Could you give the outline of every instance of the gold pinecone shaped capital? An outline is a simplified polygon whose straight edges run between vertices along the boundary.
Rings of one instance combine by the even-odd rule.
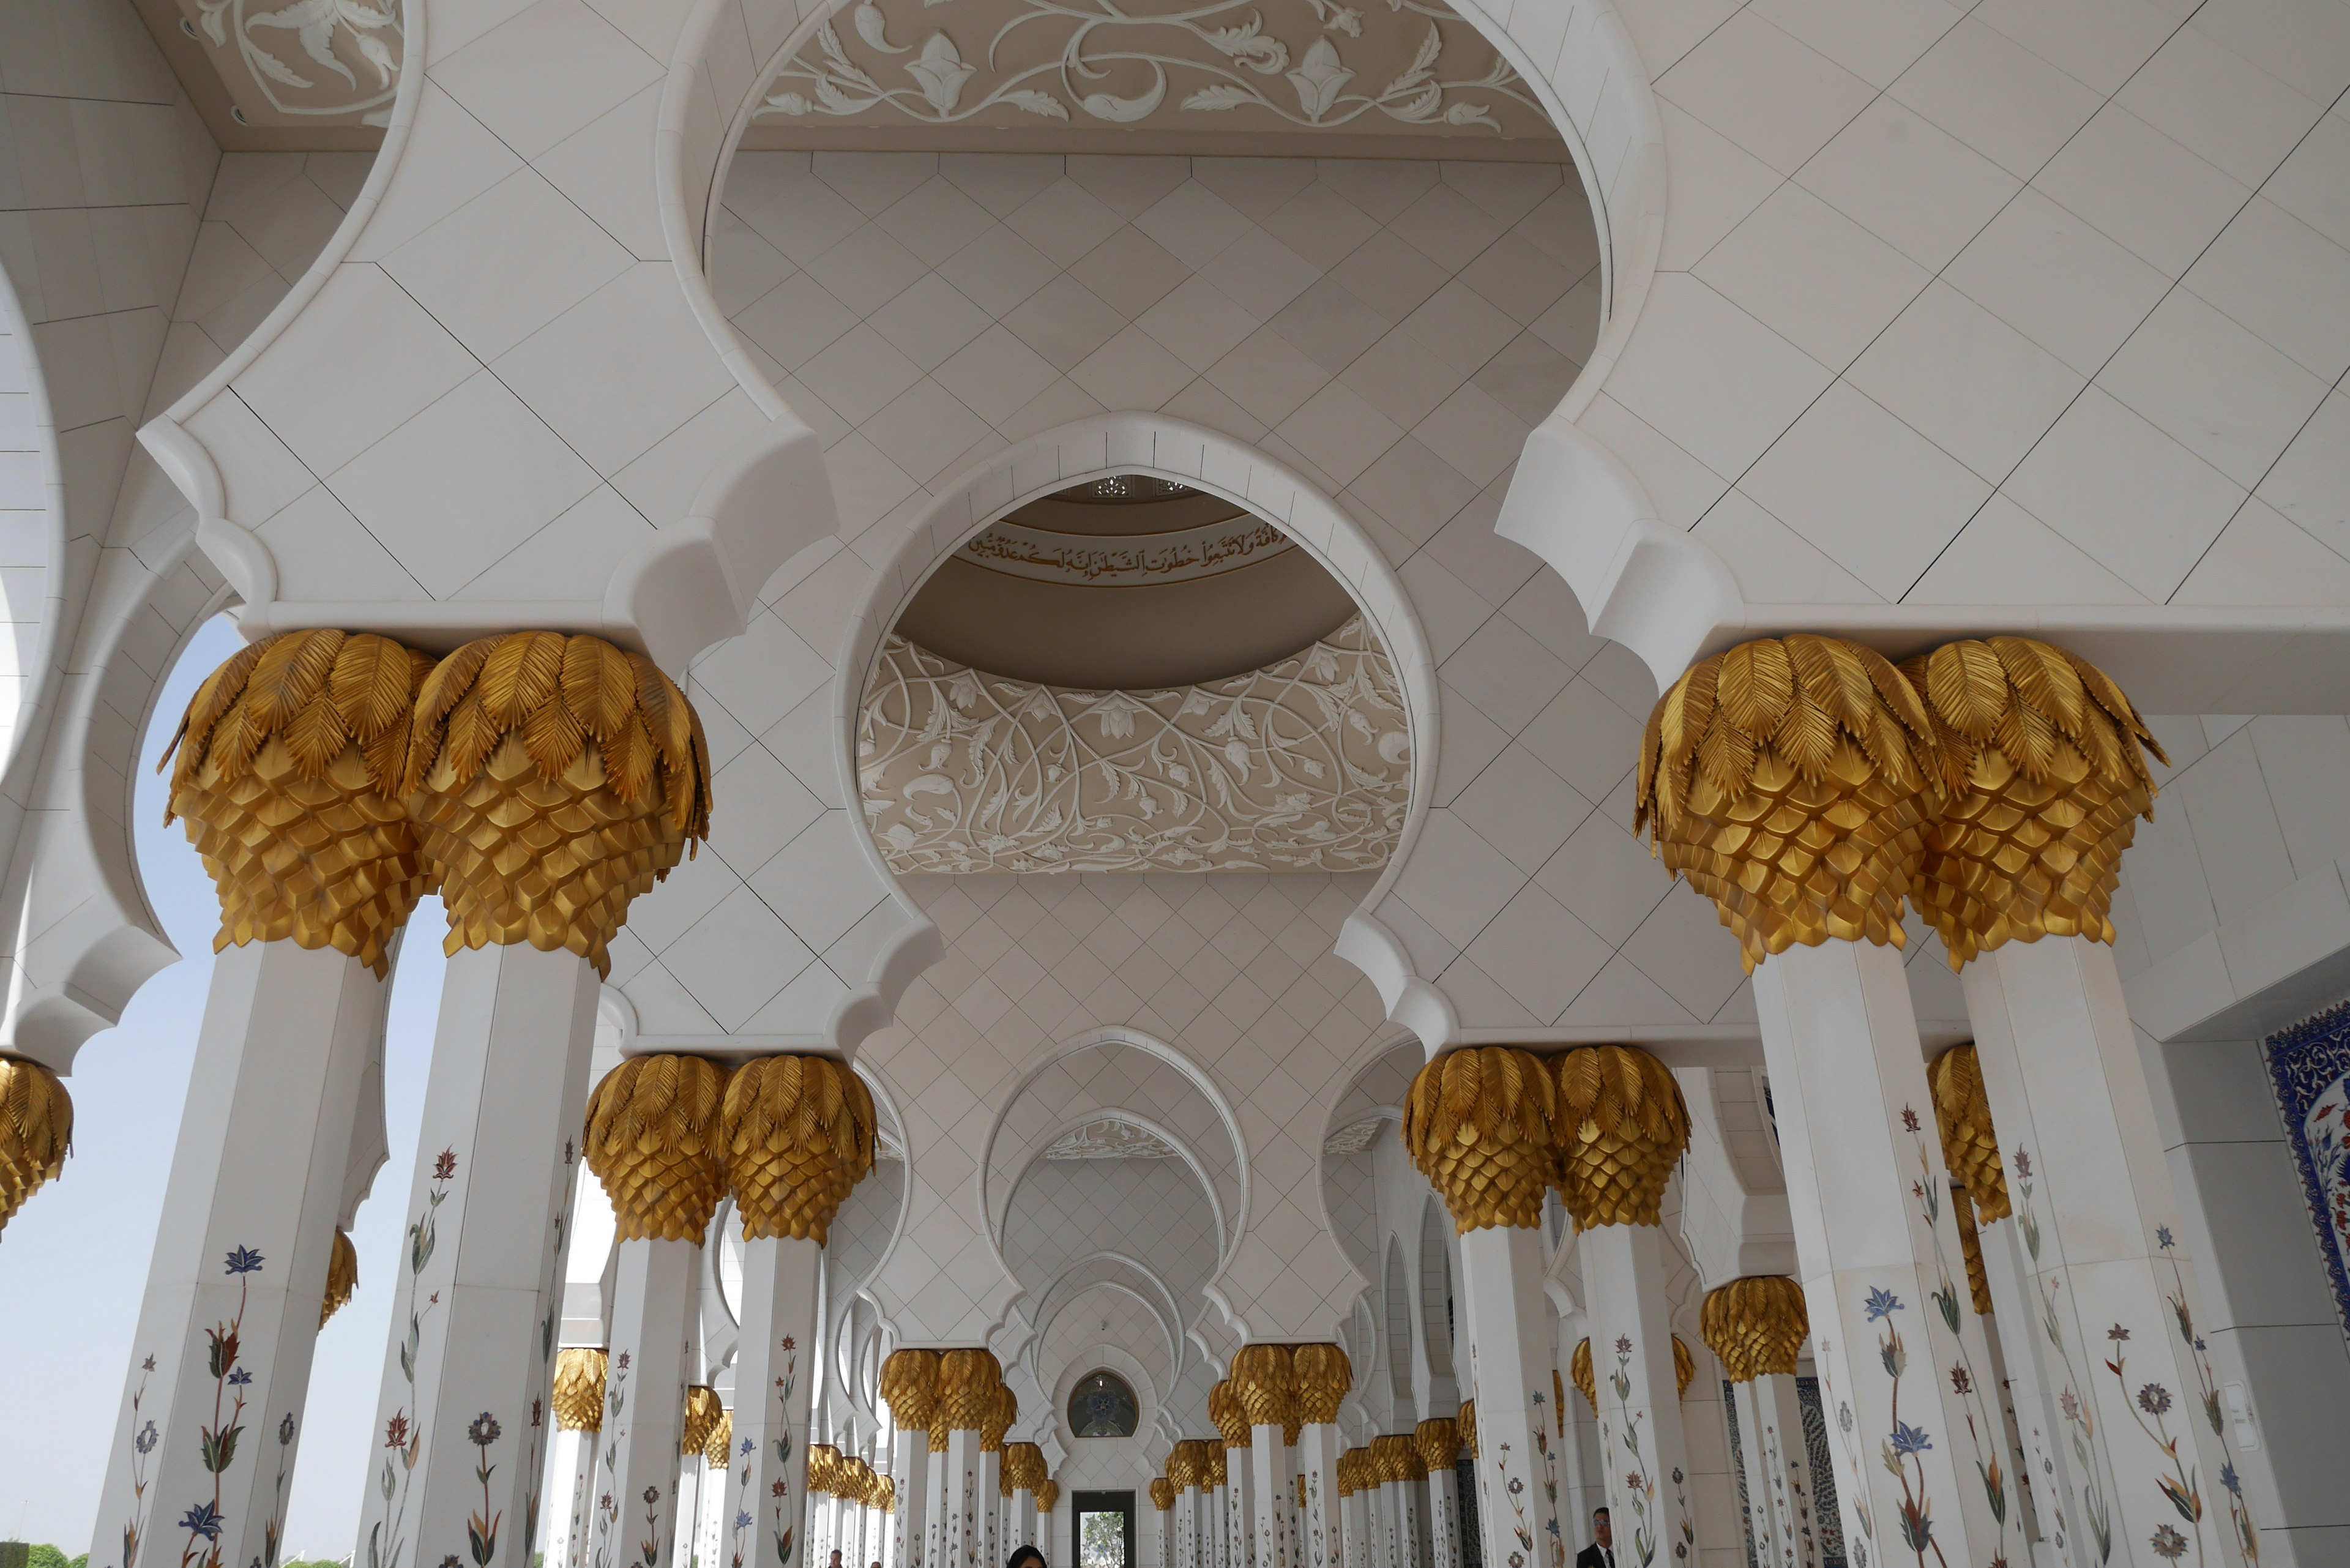
[[[1571,1356],[1570,1377],[1588,1406],[1597,1412],[1596,1376],[1590,1339],[1586,1336],[1578,1342]]]
[[[1743,1383],[1762,1376],[1794,1376],[1809,1326],[1805,1295],[1799,1282],[1784,1275],[1739,1277],[1707,1293],[1700,1312],[1700,1333],[1732,1383]]]
[[[909,1347],[896,1350],[885,1360],[879,1376],[879,1392],[899,1428],[927,1429],[934,1421],[940,1400],[941,1355],[934,1349]]]
[[[1460,1233],[1496,1226],[1532,1228],[1539,1225],[1544,1194],[1551,1182],[1557,1135],[1555,1078],[1532,1053],[1512,1046],[1456,1048],[1421,1067],[1407,1094],[1401,1131],[1412,1162],[1443,1197]]]
[[[1747,970],[1795,944],[1816,946],[1831,938],[1901,947],[1905,901],[1943,778],[1928,764],[1934,731],[1924,702],[1902,673],[1874,650],[1844,639],[1801,634],[1743,643],[1693,665],[1657,702],[1643,733],[1636,782],[1635,832],[1646,826],[1666,867],[1715,903],[1721,921],[1735,934]]]
[[[1439,1417],[1421,1421],[1416,1426],[1413,1438],[1428,1471],[1450,1470],[1457,1461],[1461,1448],[1457,1425],[1453,1418]]]
[[[567,1430],[598,1431],[604,1413],[608,1357],[604,1349],[589,1347],[566,1347],[558,1352],[550,1401],[560,1428]]]
[[[1176,1490],[1170,1480],[1164,1476],[1151,1479],[1148,1488],[1154,1508],[1160,1512],[1171,1511],[1174,1506]]]
[[[1479,1445],[1475,1405],[1472,1399],[1464,1402],[1460,1406],[1455,1417],[1456,1428],[1463,1447],[1472,1459],[1479,1457]]]
[[[615,1210],[619,1240],[702,1241],[726,1186],[726,1167],[720,1114],[725,1079],[723,1070],[699,1057],[656,1054],[629,1058],[607,1075],[589,1096],[584,1144],[586,1164],[600,1180]]]
[[[359,1283],[356,1249],[347,1232],[338,1226],[333,1235],[320,1318],[321,1328],[353,1296]]]
[[[2003,1162],[1982,1076],[1978,1048],[1970,1043],[1949,1048],[1929,1062],[1927,1075],[1939,1138],[1950,1176],[1965,1188],[1978,1218],[1985,1223],[2007,1218],[2012,1210]]]
[[[1688,1147],[1690,1131],[1685,1100],[1670,1071],[1656,1056],[1632,1046],[1605,1045],[1570,1049],[1554,1060],[1558,1082],[1559,1182],[1565,1204],[1579,1231],[1611,1225],[1659,1225],[1662,1197],[1674,1168]]]
[[[723,1096],[723,1133],[730,1188],[742,1213],[745,1239],[792,1237],[825,1243],[837,1211],[875,1164],[877,1119],[869,1091],[852,1067],[833,1058],[818,1055],[775,1055],[745,1061],[729,1075]]]
[[[226,660],[199,686],[164,756],[173,768],[165,823],[180,819],[214,882],[223,912],[214,951],[255,941],[289,940],[307,950],[330,949],[359,959],[381,977],[389,971],[389,944],[436,878],[405,807],[404,771],[413,701],[434,661],[382,636],[317,628],[258,639]]]
[[[401,793],[424,849],[440,869],[451,928],[445,950],[525,943],[545,951],[575,951],[608,975],[608,942],[625,922],[629,907],[709,833],[711,768],[700,721],[681,691],[646,657],[591,637],[522,630],[468,642],[434,666],[413,703]]]
[[[686,1457],[697,1456],[707,1447],[724,1414],[722,1398],[713,1387],[704,1385],[694,1385],[687,1387],[681,1432],[681,1454]]]
[[[71,1146],[73,1110],[71,1099],[61,1080],[47,1067],[26,1058],[0,1055],[0,1230],[33,1193],[60,1175]]]
[[[981,1431],[991,1410],[994,1389],[1003,1384],[1002,1366],[993,1352],[982,1347],[959,1347],[943,1352],[941,1358],[939,1417],[951,1430]]]
[[[1299,1420],[1304,1424],[1323,1425],[1336,1421],[1338,1407],[1353,1386],[1351,1363],[1343,1348],[1332,1342],[1312,1342],[1296,1346],[1292,1357],[1296,1379]]]
[[[1274,1425],[1284,1429],[1285,1442],[1294,1444],[1298,1428],[1298,1382],[1292,1346],[1274,1344],[1248,1344],[1236,1350],[1232,1359],[1230,1382],[1232,1397],[1251,1428]]]
[[[2138,817],[2152,820],[2157,786],[2142,753],[2168,763],[2161,747],[2118,687],[2094,665],[2065,649],[2023,637],[1953,642],[1902,665],[1903,672],[1922,696],[1933,725],[1933,757],[1947,799],[1928,831],[1913,891],[1956,971],[1980,952],[2051,934],[2114,942],[2110,910],[2122,856],[2132,842]]]

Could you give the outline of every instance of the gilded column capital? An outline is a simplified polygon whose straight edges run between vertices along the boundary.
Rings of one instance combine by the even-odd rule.
[[[1486,1046],[1453,1050],[1422,1066],[1407,1093],[1401,1133],[1414,1165],[1442,1195],[1460,1233],[1494,1226],[1533,1228],[1540,1223],[1544,1196],[1550,1184],[1557,1138],[1557,1091],[1554,1075],[1532,1054],[1512,1046]]]
[[[1461,1402],[1455,1417],[1456,1428],[1463,1447],[1472,1459],[1478,1458],[1480,1453],[1474,1399]]]
[[[1061,1493],[1060,1482],[1048,1477],[1042,1484],[1037,1493],[1037,1505],[1041,1511],[1049,1515],[1055,1508]]]
[[[1233,1397],[1251,1428],[1276,1425],[1283,1429],[1284,1444],[1294,1444],[1301,1427],[1299,1412],[1299,1381],[1291,1345],[1274,1344],[1244,1344],[1232,1356],[1230,1380]]]
[[[165,754],[176,756],[165,823],[182,818],[216,887],[223,912],[214,950],[255,941],[289,940],[306,950],[332,949],[387,973],[390,942],[434,879],[405,806],[404,773],[412,706],[433,660],[382,636],[309,629],[263,639],[224,661],[197,690]]]
[[[1363,1453],[1360,1449],[1349,1449],[1341,1453],[1336,1467],[1339,1494],[1342,1499],[1353,1496],[1359,1488],[1358,1484]]]
[[[1381,1484],[1410,1479],[1412,1465],[1419,1457],[1412,1438],[1399,1434],[1375,1436],[1369,1446],[1372,1468]]]
[[[1901,667],[1926,701],[1948,800],[1928,832],[1915,892],[1925,918],[1941,938],[1955,971],[1981,951],[2051,934],[2115,941],[2109,909],[2121,860],[2141,815],[2151,821],[2156,787],[2141,750],[2168,761],[2122,691],[2095,666],[2064,649],[2022,637],[1950,643]]]
[[[1735,1279],[1706,1294],[1700,1317],[1702,1337],[1721,1363],[1726,1376],[1733,1383],[1743,1383],[1762,1376],[1794,1376],[1809,1327],[1806,1300],[1800,1282],[1787,1276],[1751,1276]]]
[[[1183,1439],[1177,1442],[1170,1452],[1166,1469],[1167,1479],[1179,1490],[1196,1490],[1203,1484],[1211,1444],[1201,1439]]]
[[[2009,1217],[2012,1210],[1998,1136],[1993,1124],[1976,1046],[1970,1043],[1949,1048],[1928,1063],[1927,1078],[1942,1148],[1950,1175],[1965,1188],[1978,1217],[1986,1223]]]
[[[935,1349],[899,1348],[885,1360],[879,1374],[879,1391],[899,1428],[926,1430],[932,1425],[940,1405],[941,1355]]]
[[[1670,1337],[1675,1376],[1677,1399],[1685,1397],[1687,1389],[1694,1376],[1695,1366],[1693,1354],[1688,1345],[1677,1334]]]
[[[71,1145],[74,1112],[70,1096],[60,1079],[49,1068],[26,1058],[0,1054],[0,1231],[35,1191],[60,1175]]]
[[[1631,1046],[1607,1045],[1572,1049],[1555,1059],[1559,1090],[1557,1114],[1560,1185],[1566,1206],[1580,1231],[1617,1224],[1659,1226],[1664,1189],[1690,1137],[1689,1119],[1681,1091],[1669,1071],[1654,1055]]]
[[[1210,1446],[1204,1480],[1207,1485],[1217,1488],[1227,1487],[1230,1483],[1230,1448],[1220,1443]]]
[[[1341,1346],[1326,1341],[1298,1345],[1292,1355],[1297,1387],[1298,1418],[1302,1424],[1317,1425],[1335,1423],[1340,1405],[1351,1388],[1352,1374],[1350,1360]]]
[[[997,1380],[983,1412],[980,1422],[981,1452],[1001,1452],[1006,1434],[1017,1418],[1018,1408],[1016,1396],[1001,1379],[1000,1370]]]
[[[1578,1342],[1571,1356],[1570,1375],[1575,1386],[1596,1414],[1596,1377],[1590,1339],[1586,1336]]]
[[[358,1283],[358,1262],[356,1250],[346,1231],[338,1227],[333,1233],[327,1279],[323,1294],[319,1326],[323,1326],[354,1295]]]
[[[717,1423],[702,1450],[706,1468],[722,1472],[731,1467],[733,1457],[733,1423],[731,1410],[722,1410]]]
[[[897,1506],[898,1498],[895,1476],[884,1476],[877,1479],[878,1509],[886,1513],[895,1513]]]
[[[727,1173],[748,1240],[790,1237],[825,1242],[838,1209],[875,1163],[876,1116],[869,1092],[852,1068],[827,1056],[778,1055],[751,1059],[735,1069],[725,1084],[723,1112]]]
[[[816,1443],[808,1447],[806,1456],[805,1490],[811,1495],[835,1495],[841,1475],[840,1456],[836,1447]]]
[[[1960,1240],[1962,1258],[1969,1282],[1971,1306],[1978,1316],[1993,1315],[1993,1303],[1991,1296],[1976,1218],[1971,1202],[1961,1200],[1953,1205]]]
[[[588,1102],[584,1158],[589,1170],[598,1178],[616,1211],[618,1239],[687,1241],[701,1245],[727,1184],[721,1109],[725,1076],[722,1069],[699,1057],[657,1054],[626,1059],[598,1084]]]
[[[1048,1463],[1039,1445],[1033,1442],[1020,1442],[1007,1446],[1007,1467],[1015,1463],[1014,1488],[1035,1492],[1048,1478]]]
[[[694,1384],[687,1388],[681,1433],[681,1454],[684,1457],[697,1456],[708,1445],[724,1414],[723,1401],[713,1386]]]
[[[1170,1512],[1174,1506],[1176,1490],[1168,1478],[1163,1476],[1151,1479],[1148,1490],[1154,1508],[1160,1512]]]
[[[927,1434],[927,1451],[931,1454],[945,1454],[949,1449],[951,1428],[945,1419],[942,1400],[939,1412],[935,1414]]]
[[[1931,764],[1934,729],[1923,701],[1900,672],[1874,650],[1838,639],[1797,635],[1747,642],[1694,665],[1658,701],[1642,738],[1637,779],[1635,832],[1647,826],[1666,866],[1715,902],[1721,922],[1736,935],[1748,972],[1770,954],[1834,938],[1901,947],[1904,903],[1942,779]]]
[[[1217,1427],[1223,1449],[1250,1449],[1253,1445],[1252,1425],[1229,1378],[1218,1382],[1211,1387],[1207,1407],[1210,1419]]]
[[[451,926],[445,950],[517,943],[577,953],[608,975],[608,943],[626,920],[628,908],[708,834],[710,765],[700,722],[681,691],[647,658],[590,637],[525,630],[476,640],[455,650],[431,670],[414,703],[401,793],[424,849],[438,867]]]
[[[558,1351],[550,1402],[561,1429],[598,1432],[604,1411],[608,1362],[606,1350],[589,1347],[567,1347]]]
[[[1002,1366],[993,1353],[983,1347],[964,1347],[947,1350],[941,1356],[940,1383],[940,1417],[951,1430],[981,1431],[990,1412],[994,1389],[1003,1384]]]
[[[1447,1417],[1434,1417],[1418,1423],[1412,1438],[1428,1471],[1450,1470],[1457,1461],[1461,1449],[1461,1442],[1456,1421]]]

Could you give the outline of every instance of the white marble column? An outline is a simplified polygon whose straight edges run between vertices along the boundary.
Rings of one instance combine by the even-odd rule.
[[[1683,1427],[1675,1370],[1662,1231],[1653,1225],[1612,1224],[1582,1232],[1577,1241],[1586,1293],[1601,1449],[1620,1460],[1603,1471],[1611,1521],[1635,1555],[1646,1548],[1679,1560],[1693,1560],[1697,1547],[1694,1510],[1690,1497],[1688,1438]]]
[[[555,1474],[558,1490],[546,1500],[550,1533],[546,1553],[546,1568],[580,1568],[587,1562],[591,1532],[589,1527],[598,1430],[558,1427],[555,1449]]]
[[[812,1409],[814,1338],[823,1250],[814,1240],[764,1235],[743,1243],[741,1328],[734,1374],[733,1450],[725,1521],[727,1568],[740,1556],[743,1568],[807,1568],[807,1453]]]
[[[1295,1454],[1305,1485],[1305,1505],[1301,1524],[1301,1568],[1337,1568],[1342,1559],[1343,1535],[1339,1511],[1341,1494],[1337,1468],[1342,1445],[1336,1422],[1310,1419],[1315,1413],[1310,1407],[1305,1408]]]
[[[1764,1374],[1731,1385],[1756,1553],[1762,1568],[1819,1568],[1820,1560],[1814,1484],[1804,1438],[1794,1376]]]
[[[1178,1489],[1173,1512],[1174,1523],[1174,1559],[1178,1568],[1201,1568],[1199,1516],[1201,1505],[1201,1490],[1197,1485],[1186,1485]]]
[[[1254,1568],[1293,1568],[1288,1518],[1294,1508],[1295,1471],[1293,1468],[1294,1452],[1283,1442],[1283,1427],[1274,1423],[1253,1426],[1251,1447],[1229,1457],[1245,1462],[1247,1473],[1245,1515],[1250,1535],[1250,1556]]]
[[[1413,1435],[1425,1469],[1426,1524],[1430,1568],[1461,1568],[1461,1542],[1459,1524],[1460,1499],[1453,1463],[1460,1447],[1455,1422],[1450,1417],[1437,1417],[1419,1423]]]
[[[1002,1563],[1007,1554],[1003,1539],[1005,1512],[1002,1492],[1002,1436],[1000,1431],[983,1433],[979,1455],[976,1496],[981,1511],[982,1563],[993,1568]],[[986,1439],[992,1435],[995,1439],[992,1447]]]
[[[1367,1494],[1360,1489],[1348,1484],[1342,1487],[1339,1511],[1341,1532],[1339,1560],[1344,1568],[1373,1568]]]
[[[949,1459],[951,1435],[942,1423],[935,1422],[926,1434],[927,1465],[924,1506],[924,1568],[953,1568],[955,1560],[951,1543],[951,1521],[953,1493]]]
[[[1153,1530],[1148,1559],[1156,1568],[1176,1568],[1175,1532],[1175,1493],[1162,1476],[1153,1482],[1150,1489],[1153,1506],[1151,1516]],[[1050,1543],[1046,1542],[1048,1559]]]
[[[920,1422],[910,1425],[901,1419],[894,1428],[891,1447],[891,1479],[895,1490],[895,1507],[888,1516],[891,1554],[884,1568],[924,1568],[925,1552],[924,1534],[931,1467],[928,1448],[928,1409]]]
[[[363,962],[331,950],[304,950],[289,940],[230,946],[216,958],[133,1344],[134,1352],[99,1503],[93,1561],[122,1568],[175,1554],[189,1562],[274,1562],[280,1548],[334,1236],[366,1070],[381,1031],[386,986]]]
[[[1486,1561],[1498,1568],[1565,1568],[1566,1556],[1554,1482],[1549,1408],[1554,1394],[1549,1307],[1543,1287],[1546,1249],[1540,1231],[1534,1226],[1488,1225],[1460,1235],[1461,1278],[1457,1283],[1462,1335],[1471,1350],[1471,1376],[1479,1428],[1476,1505]]]
[[[1999,1422],[1981,1370],[1968,1363],[1959,1328],[1965,1303],[1962,1260],[1900,950],[1870,943],[1832,940],[1767,957],[1753,979],[1804,1294],[1807,1300],[1847,1552],[1863,1547],[1880,1559],[1939,1551],[1951,1563],[2022,1554],[2017,1513],[2005,1478],[1995,1492],[1987,1468],[2000,1458]]]
[[[620,1241],[616,1267],[605,1420],[595,1486],[598,1496],[614,1500],[610,1509],[599,1511],[592,1552],[598,1563],[638,1563],[648,1551],[655,1563],[671,1562],[680,1528],[691,1534],[692,1517],[678,1486],[691,1458],[680,1463],[685,1391],[695,1372],[690,1359],[691,1324],[699,1310],[700,1246],[693,1241],[637,1239]]]
[[[2217,1380],[2199,1334],[2200,1306],[2193,1267],[2179,1244],[2179,1210],[2110,947],[2084,938],[2048,935],[1977,955],[1961,976],[1985,1087],[2003,1156],[2022,1285],[2028,1295],[2044,1388],[2055,1394],[2054,1416],[2076,1462],[2061,1474],[2076,1550],[2185,1560],[2243,1563],[2257,1529],[2235,1477]]]
[[[950,1430],[947,1456],[947,1568],[993,1568],[985,1552],[980,1489],[981,1461],[979,1429],[956,1427]]]
[[[1605,1480],[1593,1483],[1596,1467],[1586,1465],[1586,1448],[1597,1451],[1596,1410],[1584,1400],[1570,1376],[1574,1346],[1584,1339],[1579,1311],[1572,1325],[1564,1316],[1555,1321],[1557,1336],[1554,1348],[1552,1426],[1560,1480],[1559,1517],[1570,1562],[1589,1535],[1592,1511],[1605,1502]]]
[[[358,1560],[372,1568],[441,1563],[450,1554],[478,1568],[523,1563],[548,1429],[543,1417],[552,1373],[570,1203],[596,1018],[598,979],[588,961],[570,952],[498,945],[461,949],[447,961],[402,1249],[391,1281],[392,1322],[358,1538]]]

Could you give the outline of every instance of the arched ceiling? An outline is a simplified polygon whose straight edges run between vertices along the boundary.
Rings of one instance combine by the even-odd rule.
[[[1357,612],[1350,595],[1309,555],[1272,524],[1221,497],[1161,481],[1123,476],[1080,485],[1022,506],[971,539],[933,574],[900,616],[896,629],[908,641],[970,669],[1013,680],[1088,691],[1167,688],[1232,677],[1282,659],[1333,632]]]

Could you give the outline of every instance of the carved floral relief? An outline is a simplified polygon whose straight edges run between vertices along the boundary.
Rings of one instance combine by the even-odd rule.
[[[1228,680],[1161,691],[1075,691],[1011,680],[966,669],[892,635],[865,700],[858,736],[861,791],[868,825],[892,869],[901,872],[1373,869],[1387,863],[1409,803],[1410,738],[1394,665],[1360,616],[1289,659]]]
[[[244,125],[273,126],[327,121],[377,127],[387,125],[398,78],[403,42],[399,0],[179,0],[183,31],[204,45],[230,95],[232,115]]]
[[[1476,29],[1447,7],[1409,0],[1383,0],[1359,7],[1326,0],[1195,0],[1189,4],[1124,5],[1107,0],[860,0],[849,9],[849,37],[828,20],[771,83],[762,119],[883,125],[1142,125],[1232,130],[1345,129],[1388,133],[1430,130],[1548,138],[1554,130],[1526,86]]]

